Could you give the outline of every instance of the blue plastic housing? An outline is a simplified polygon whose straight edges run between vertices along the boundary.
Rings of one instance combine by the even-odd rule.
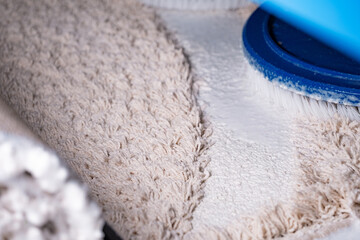
[[[252,15],[248,20],[243,31],[243,42],[245,54],[251,63],[271,81],[276,81],[280,87],[284,88],[296,93],[320,100],[347,105],[360,106],[360,63],[327,46],[299,30],[276,18],[259,8]]]
[[[262,5],[261,7],[277,17],[298,28],[329,46],[338,50],[348,56],[360,62],[360,0],[252,0]]]

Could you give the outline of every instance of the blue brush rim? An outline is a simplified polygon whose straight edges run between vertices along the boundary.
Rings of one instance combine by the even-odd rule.
[[[259,8],[250,16],[243,30],[243,43],[245,55],[253,66],[262,73],[270,81],[278,84],[280,87],[296,93],[302,95],[315,99],[339,104],[355,106],[360,106],[360,74],[351,74],[344,71],[320,67],[324,64],[313,64],[306,62],[286,51],[274,40],[270,32],[271,22],[276,18]],[[331,59],[326,60],[331,62]]]

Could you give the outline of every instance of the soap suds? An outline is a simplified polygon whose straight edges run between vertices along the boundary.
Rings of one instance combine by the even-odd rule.
[[[225,226],[229,224],[240,216],[246,214],[251,214],[263,206],[274,206],[279,198],[285,199],[293,192],[285,190],[290,189],[293,182],[293,176],[288,171],[293,168],[291,160],[287,163],[280,162],[290,153],[277,152],[262,145],[245,141],[234,137],[234,133],[228,131],[226,127],[214,125],[215,130],[212,139],[216,142],[209,151],[212,160],[207,167],[212,170],[212,175],[207,181],[205,191],[205,198],[195,211],[193,224],[195,230],[205,223],[214,226]]]
[[[212,138],[215,143],[209,150],[211,161],[208,167],[212,173],[205,187],[205,197],[194,213],[193,225],[195,230],[205,223],[210,226],[219,227],[224,227],[236,219],[241,215],[254,213],[264,206],[271,207],[280,201],[285,201],[293,194],[294,178],[298,164],[293,157],[293,150],[290,143],[291,131],[291,121],[287,114],[260,99],[248,87],[245,59],[241,45],[242,28],[246,18],[235,12],[203,13],[162,11],[161,14],[169,29],[176,33],[176,37],[189,55],[194,74],[201,80],[200,84],[199,101],[213,125],[214,132]]]
[[[325,121],[314,118],[300,118],[295,121],[296,133],[293,142],[301,164],[299,168],[297,191],[287,202],[282,202],[271,208],[263,208],[257,213],[247,216],[241,216],[226,227],[220,227],[204,226],[199,228],[197,232],[190,233],[190,238],[197,239],[203,238],[210,239],[270,239],[282,237],[285,239],[298,240],[321,238],[358,221],[360,214],[360,147],[359,140],[360,126],[359,122],[346,120],[335,116]],[[356,239],[356,230],[351,230],[346,233],[348,239]]]
[[[98,240],[103,239],[102,227],[104,222],[101,217],[101,210],[95,203],[88,198],[88,193],[86,187],[79,183],[79,181],[72,178],[68,169],[57,156],[42,146],[16,136],[5,134],[0,132],[0,207],[0,239],[28,240],[61,239],[77,239]]]
[[[269,99],[259,96],[250,85],[253,78],[248,76],[248,71],[241,47],[241,33],[245,18],[233,13],[200,13],[163,11],[161,15],[165,20],[170,30],[176,32],[177,38],[190,56],[194,73],[201,79],[199,99],[208,117],[213,125],[214,132],[212,139],[215,143],[208,153],[212,158],[208,167],[212,174],[205,188],[205,197],[194,213],[193,225],[195,230],[188,234],[188,238],[225,239],[255,239],[284,237],[286,239],[312,239],[326,236],[331,232],[349,225],[359,214],[359,199],[358,180],[360,148],[357,140],[360,127],[357,121],[351,122],[342,118],[314,119],[299,119],[285,110],[280,111],[279,107],[268,103]],[[349,239],[356,235],[356,230],[352,236],[349,232]],[[296,151],[298,156],[293,156]]]

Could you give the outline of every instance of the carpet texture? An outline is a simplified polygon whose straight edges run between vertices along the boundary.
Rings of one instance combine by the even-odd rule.
[[[208,145],[206,137],[209,133],[202,122],[201,113],[194,98],[189,67],[181,50],[172,43],[158,24],[154,13],[132,0],[119,1],[113,0],[96,1],[16,0],[0,0],[0,93],[5,100],[38,135],[63,158],[90,188],[92,196],[103,208],[105,218],[123,238],[154,239],[181,237],[192,228],[190,220],[193,212],[203,195],[203,185],[209,174],[205,169],[208,159],[204,152]]]
[[[194,233],[193,239],[279,239],[315,239],[324,237],[333,232],[359,220],[360,212],[360,146],[359,142],[360,122],[352,121],[335,116],[327,120],[320,120],[316,118],[298,118],[294,126],[296,133],[293,141],[296,148],[297,157],[301,162],[301,167],[298,174],[298,183],[295,187],[297,192],[290,201],[280,203],[274,208],[265,208],[252,216],[243,216],[223,229],[205,227]]]
[[[236,9],[250,4],[248,0],[139,0],[142,2],[147,5],[154,7],[157,7],[169,9],[194,10],[201,10],[228,9]]]
[[[325,233],[324,225],[331,229],[348,224],[348,220],[358,218],[360,202],[360,148],[358,139],[360,123],[338,118],[322,121],[301,118],[295,125],[296,137],[294,143],[303,166],[299,171],[298,193],[290,203],[281,203],[274,209],[267,209],[250,217],[241,217],[226,229],[203,228],[192,231],[192,214],[204,195],[204,184],[209,175],[206,166],[209,160],[206,151],[209,145],[210,128],[203,122],[201,109],[197,106],[190,68],[181,49],[177,47],[162,27],[153,11],[145,8],[133,0],[74,1],[68,0],[0,0],[0,94],[42,140],[55,150],[89,186],[93,197],[102,207],[105,218],[124,239],[170,239],[179,238],[232,239],[254,239],[283,237],[304,239],[318,237]]]
[[[0,131],[10,134],[25,137],[30,140],[33,140],[37,142],[41,142],[40,141],[39,137],[34,134],[29,128],[14,111],[14,110],[9,107],[1,98],[0,100]]]

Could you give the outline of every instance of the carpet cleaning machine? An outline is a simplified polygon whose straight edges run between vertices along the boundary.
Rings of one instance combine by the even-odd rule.
[[[324,102],[322,110],[326,111],[330,108],[336,109],[339,114],[351,118],[359,119],[360,93],[360,1],[343,0],[259,0],[255,2],[261,6],[249,17],[243,31],[243,43],[245,54],[251,65],[264,75],[266,79],[288,92],[297,94],[309,100],[307,102],[315,101]],[[302,102],[297,107],[304,107]],[[286,99],[292,98],[290,94]]]
[[[295,108],[300,112],[321,115],[331,116],[338,114],[350,119],[360,121],[360,1],[356,0],[207,0],[139,0],[150,6],[169,9],[194,10],[224,10],[248,7],[250,1],[260,6],[249,18],[243,31],[243,48],[249,63],[266,78],[261,88],[265,88],[270,98],[277,99],[282,99],[280,105]],[[283,90],[278,97],[280,91],[272,92],[274,86]],[[274,83],[269,85],[265,82]]]

